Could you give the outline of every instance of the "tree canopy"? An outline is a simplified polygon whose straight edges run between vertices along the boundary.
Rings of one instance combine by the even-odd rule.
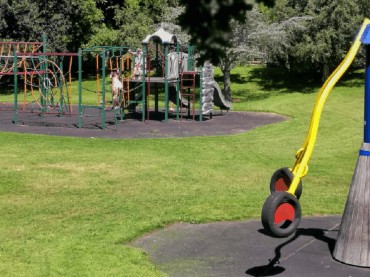
[[[0,37],[17,41],[41,41],[41,37],[42,33],[46,33],[48,37],[50,51],[75,51],[80,44],[87,42],[89,38],[95,31],[95,27],[100,21],[102,17],[102,12],[96,6],[94,0],[62,0],[54,1],[40,0],[28,1],[16,0],[12,1],[0,0]]]
[[[182,42],[195,45],[200,53],[200,63],[208,59],[216,65],[232,66],[244,62],[239,53],[244,53],[250,57],[258,57],[265,62],[285,66],[293,71],[310,72],[324,77],[338,64],[345,54],[363,18],[370,15],[370,2],[366,0],[350,1],[340,0],[334,1],[312,0],[201,0],[197,1],[177,0],[32,0],[0,0],[0,36],[1,40],[28,41],[40,41],[42,33],[48,34],[48,51],[63,51],[76,52],[78,48],[94,45],[122,45],[132,47],[140,46],[143,38],[160,26],[179,35]],[[254,6],[254,13],[250,12]]]
[[[195,45],[202,50],[201,62],[205,60],[209,60],[216,64],[220,61],[220,55],[222,55],[226,46],[231,46],[230,35],[232,32],[231,20],[233,19],[238,22],[242,22],[246,20],[245,12],[253,8],[253,3],[243,0],[200,0],[195,5],[193,2],[185,0],[179,0],[179,4],[185,6],[185,11],[179,18],[179,24],[187,31],[191,34],[191,38],[190,43]],[[257,2],[266,4],[267,6],[271,6],[274,4],[274,0],[257,0]]]

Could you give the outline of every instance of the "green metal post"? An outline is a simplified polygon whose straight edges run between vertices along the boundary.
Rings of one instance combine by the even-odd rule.
[[[58,112],[61,114],[63,114],[64,110],[63,108],[64,104],[63,85],[63,61],[60,61],[59,66],[61,70],[61,73],[59,77],[59,89],[60,93],[59,102]]]
[[[46,96],[45,89],[44,83],[45,85],[45,71],[46,73],[45,65],[43,62],[43,56],[39,56],[40,69],[42,73],[40,75],[40,93],[41,93],[40,97],[41,113],[45,112],[46,108],[45,99]]]
[[[17,119],[18,101],[18,79],[17,72],[18,74],[17,65],[18,62],[16,49],[14,49],[13,55],[13,67],[14,85],[14,99],[13,116],[13,120],[14,124],[17,124]]]
[[[188,65],[188,71],[193,71],[195,68],[195,59],[194,55],[195,47],[193,46],[188,46],[188,62],[187,67]]]
[[[106,78],[105,65],[106,61],[105,56],[105,52],[103,49],[102,54],[102,90],[102,101],[101,105],[102,117],[102,129],[105,129],[105,122],[106,118],[105,107],[106,98],[105,91],[105,76]]]
[[[48,52],[46,51],[47,47],[47,38],[45,33],[42,34],[43,48],[43,53],[44,53]]]
[[[165,101],[165,120],[163,121],[167,122],[168,120],[168,108],[169,102],[168,104],[169,99],[168,90],[168,44],[165,44],[164,47],[165,47],[165,51],[164,56],[165,62],[164,66],[165,66]]]
[[[82,116],[83,112],[82,107],[82,52],[81,48],[79,48],[78,53],[78,93],[78,127],[81,128],[82,128]]]
[[[44,72],[41,76],[41,110],[42,112],[46,112],[47,110],[46,106],[47,104],[47,92],[45,86],[46,83],[45,82],[48,75],[48,63],[44,60],[46,60],[46,56],[42,55],[41,57],[40,55],[41,68]],[[47,51],[47,38],[45,33],[42,34],[43,46],[43,53],[46,53]],[[42,62],[45,61],[45,63]]]

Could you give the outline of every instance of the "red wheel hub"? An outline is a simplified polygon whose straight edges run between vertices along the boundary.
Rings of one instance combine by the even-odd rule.
[[[276,210],[274,216],[274,223],[276,224],[280,224],[286,222],[284,221],[289,221],[293,222],[293,221],[295,217],[295,213],[294,208],[291,204],[287,203],[282,203],[284,204],[279,205]]]
[[[284,180],[282,177],[278,179],[275,183],[275,187],[276,191],[287,191],[288,189],[288,187],[284,181]]]

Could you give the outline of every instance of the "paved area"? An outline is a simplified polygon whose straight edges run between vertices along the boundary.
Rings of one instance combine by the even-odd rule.
[[[106,114],[106,127],[103,131],[102,126],[100,110],[96,109],[91,109],[85,110],[82,124],[82,128],[78,128],[78,120],[77,115],[67,115],[62,117],[55,114],[47,114],[41,115],[36,112],[32,113],[28,111],[24,112],[19,109],[17,116],[17,124],[13,124],[14,116],[12,106],[10,105],[0,104],[0,131],[41,134],[61,136],[90,137],[113,138],[167,138],[197,136],[209,136],[235,134],[242,133],[257,127],[282,121],[288,119],[281,115],[266,113],[244,112],[226,112],[216,111],[211,120],[208,116],[204,116],[203,121],[199,121],[199,116],[195,120],[189,119],[184,116],[182,120],[176,120],[175,113],[171,113],[167,123],[163,122],[164,116],[164,112],[151,113],[148,121],[141,122],[141,112],[129,114],[122,121],[118,121],[115,125],[114,113],[109,110]],[[77,107],[73,109],[76,111]]]
[[[146,235],[132,242],[132,246],[140,248],[147,253],[152,261],[157,265],[159,269],[171,276],[179,277],[198,276],[226,277],[251,276],[322,277],[345,276],[360,277],[370,276],[370,268],[363,268],[346,265],[335,260],[332,255],[340,225],[341,216],[327,216],[323,217],[309,217],[303,218],[296,233],[285,239],[272,238],[264,233],[262,225],[259,220],[236,222],[220,222],[205,224],[198,224],[179,223]]]

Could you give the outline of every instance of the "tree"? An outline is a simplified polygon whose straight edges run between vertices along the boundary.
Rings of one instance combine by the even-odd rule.
[[[66,0],[66,3],[70,3],[71,9],[66,10],[67,14],[63,16],[67,16],[70,23],[71,28],[67,30],[66,36],[68,37],[68,42],[66,46],[67,50],[71,51],[76,52],[78,48],[85,43],[87,43],[96,32],[96,30],[100,29],[102,26],[103,15],[101,10],[96,7],[95,0]]]
[[[161,21],[156,27],[161,27],[167,31],[176,35],[181,44],[184,45],[188,44],[190,39],[190,35],[188,33],[184,32],[180,25],[177,24],[177,20],[181,14],[183,14],[185,10],[185,7],[176,5],[168,7]]]
[[[41,41],[42,33],[46,33],[48,38],[48,51],[76,51],[80,44],[87,42],[90,37],[94,32],[102,17],[101,12],[96,8],[94,0],[40,0],[30,1],[16,0],[6,3],[6,1],[1,0],[1,9],[0,13],[1,17],[0,23],[2,27],[0,30],[0,37],[20,41]]]
[[[361,15],[364,17],[365,17],[369,18],[370,16],[370,2],[367,0],[358,0],[360,8]]]
[[[307,30],[303,36],[301,42],[294,47],[292,56],[295,60],[294,66],[299,66],[303,64],[310,69],[320,73],[323,79],[327,78],[332,70],[337,66],[344,57],[350,46],[362,19],[358,4],[354,1],[339,0],[335,1],[310,0],[307,5],[305,12],[307,15],[312,16],[312,20],[309,22]]]
[[[230,35],[231,47],[225,47],[223,52],[220,57],[220,63],[217,65],[220,67],[223,74],[224,82],[224,90],[225,98],[229,101],[231,101],[231,90],[230,86],[231,80],[231,69],[241,63],[246,61],[250,55],[251,49],[251,45],[249,40],[250,34],[257,30],[259,25],[262,20],[261,15],[256,7],[250,11],[246,12],[246,20],[244,23],[238,22],[233,19],[231,20],[232,30]]]
[[[4,30],[8,27],[6,17],[10,9],[10,7],[8,3],[8,1],[4,0],[0,0],[0,30]]]
[[[232,34],[231,38],[232,46],[226,48],[221,58],[219,65],[223,73],[224,79],[224,89],[225,97],[229,100],[231,99],[230,82],[230,72],[232,68],[241,63],[247,63],[253,60],[271,64],[277,61],[289,66],[289,50],[299,34],[305,30],[304,23],[309,18],[301,17],[293,17],[279,23],[267,24],[257,6],[252,10],[247,12],[246,17],[246,21],[242,23],[233,22]]]
[[[324,80],[340,62],[344,57],[363,18],[363,14],[368,14],[369,2],[364,0],[356,1],[347,1],[341,0],[335,1],[313,0],[277,0],[276,6],[273,9],[264,11],[269,23],[264,34],[280,32],[280,38],[277,40],[269,39],[270,45],[268,48],[270,57],[274,62],[279,64],[283,63],[289,67],[291,71],[309,74],[313,77],[320,77]],[[259,39],[264,38],[263,34],[259,34]]]
[[[206,60],[210,60],[214,64],[218,64],[225,47],[231,47],[230,34],[232,32],[231,19],[241,22],[245,21],[245,12],[252,9],[254,5],[244,0],[199,0],[196,4],[192,1],[183,0],[179,0],[179,4],[185,6],[185,11],[179,18],[179,25],[183,27],[191,37],[190,43],[203,50],[199,62],[202,63]],[[274,0],[256,0],[260,3],[264,3],[269,6],[274,5]]]
[[[110,1],[104,0],[96,0],[96,7],[102,12],[104,21],[104,26],[105,24],[106,28],[111,30],[118,29],[119,25],[118,27],[115,17],[116,17],[116,11],[120,9],[124,6],[125,1],[117,0],[108,0]]]
[[[121,44],[133,47],[138,47],[141,45],[141,41],[150,33],[154,31],[155,27],[162,19],[166,11],[168,4],[173,2],[170,0],[130,0],[125,2],[121,9],[116,10],[115,17],[116,23],[119,29],[120,34],[119,39],[120,44]]]
[[[0,5],[0,18],[1,18],[0,22],[1,26],[0,31],[0,37],[7,39],[12,39],[20,41],[36,39],[40,40],[42,36],[39,36],[40,30],[39,26],[41,21],[38,15],[39,11],[38,5],[34,2],[32,3],[28,1],[14,1],[10,2],[1,0]]]
[[[264,61],[268,64],[283,65],[289,69],[291,66],[291,55],[292,50],[299,39],[306,30],[307,29],[306,24],[313,18],[306,16],[298,16],[289,18],[280,22],[269,24],[262,22],[257,30],[250,34],[249,40],[251,45],[256,49],[258,49]]]

